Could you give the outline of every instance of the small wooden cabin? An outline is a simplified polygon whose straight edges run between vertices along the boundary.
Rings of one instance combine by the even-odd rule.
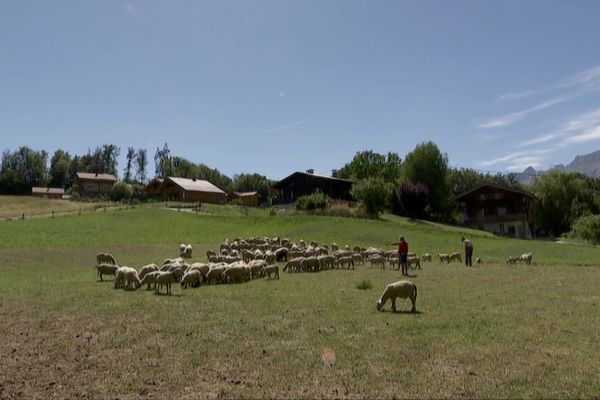
[[[108,174],[91,173],[77,172],[74,180],[74,184],[78,185],[81,198],[82,197],[97,197],[111,193],[114,185],[117,181],[117,179],[114,175]]]
[[[225,192],[211,183],[205,180],[174,177],[166,177],[157,189],[158,193],[166,200],[177,201],[185,201],[194,202],[196,201],[221,204],[226,202],[227,196]]]
[[[256,207],[259,204],[261,196],[259,192],[255,191],[251,192],[230,192],[228,200],[230,202],[240,200],[244,206]]]
[[[331,176],[317,175],[312,169],[305,172],[295,172],[273,185],[271,191],[274,203],[282,204],[295,202],[297,198],[301,196],[319,192],[323,193],[333,199],[346,200],[353,200],[350,193],[352,186],[352,181]]]
[[[464,211],[462,215],[462,222],[467,226],[505,236],[526,239],[532,239],[533,212],[532,207],[534,195],[525,191],[493,184],[481,184],[458,196],[456,200],[464,205]]]
[[[62,199],[65,194],[65,190],[62,188],[39,187],[32,187],[32,196],[36,197],[40,197],[54,199]]]

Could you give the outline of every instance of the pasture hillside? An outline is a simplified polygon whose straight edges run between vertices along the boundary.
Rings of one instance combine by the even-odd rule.
[[[27,218],[32,216],[51,215],[53,211],[57,214],[73,213],[81,210],[86,211],[93,210],[105,206],[98,203],[74,202],[75,201],[51,199],[29,196],[0,195],[0,219],[13,218],[20,218],[24,213]]]
[[[600,395],[600,322],[599,303],[600,269],[593,267],[600,258],[597,247],[502,239],[483,233],[386,216],[379,221],[307,216],[238,215],[230,209],[213,209],[211,215],[140,207],[128,210],[0,222],[0,354],[0,398],[390,398],[394,397],[591,398]],[[114,289],[111,282],[98,282],[93,268],[97,251],[109,251],[123,264],[137,267],[176,255],[179,242],[194,244],[194,261],[200,261],[226,237],[267,235],[352,245],[387,247],[403,233],[417,253],[459,251],[462,231],[475,242],[475,253],[488,262],[470,269],[458,264],[424,263],[422,270],[411,270],[411,279],[418,285],[417,314],[409,314],[409,301],[399,301],[400,313],[377,312],[374,304],[386,284],[400,278],[399,272],[359,266],[354,270],[333,270],[314,273],[282,273],[279,280],[262,279],[234,285],[212,285],[189,290],[173,287],[174,296],[156,296],[142,288],[134,292]],[[507,255],[534,251],[534,265],[507,266],[503,261]],[[357,290],[357,282],[371,280],[374,289]]]

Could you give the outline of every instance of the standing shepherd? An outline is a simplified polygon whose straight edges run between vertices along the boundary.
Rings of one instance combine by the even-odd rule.
[[[461,240],[464,246],[465,250],[465,265],[468,266],[472,266],[472,262],[473,246],[471,241],[462,236]]]
[[[402,270],[402,275],[404,276],[408,276],[408,262],[407,260],[409,247],[408,249],[408,244],[405,240],[403,236],[401,236],[400,239],[398,251],[399,253],[399,259]]]

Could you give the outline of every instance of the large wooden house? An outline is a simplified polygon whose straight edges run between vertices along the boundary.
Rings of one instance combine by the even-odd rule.
[[[73,183],[79,187],[79,192],[81,197],[97,197],[110,194],[117,179],[114,175],[108,174],[91,173],[77,172]]]
[[[533,212],[532,207],[534,196],[526,191],[492,184],[481,184],[468,191],[457,196],[456,200],[464,206],[461,222],[470,227],[494,233],[500,235],[531,240],[532,236]]]
[[[245,206],[255,207],[259,204],[261,197],[260,193],[256,191],[251,192],[230,192],[228,197],[229,202],[239,201]]]
[[[36,197],[40,197],[52,199],[62,199],[65,194],[65,190],[62,188],[39,187],[32,187],[32,196]]]
[[[174,177],[165,177],[162,181],[154,193],[160,195],[164,200],[179,201],[185,201],[194,202],[196,201],[221,204],[226,202],[227,196],[225,192],[211,183],[205,180]]]
[[[318,192],[323,193],[333,199],[348,200],[353,200],[350,192],[352,185],[352,181],[344,179],[337,178],[334,170],[331,176],[317,175],[312,169],[305,172],[295,172],[273,185],[271,192],[273,198],[273,202],[278,204],[293,203],[298,197]]]

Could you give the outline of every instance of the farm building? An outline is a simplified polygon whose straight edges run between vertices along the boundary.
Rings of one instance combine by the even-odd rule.
[[[231,192],[228,197],[229,202],[240,200],[244,206],[250,206],[254,207],[258,206],[261,197],[260,192],[254,191],[252,192]]]
[[[166,177],[159,185],[157,192],[164,200],[181,201],[197,201],[211,203],[225,203],[227,198],[226,193],[211,183],[205,180],[174,177]]]
[[[461,221],[468,226],[500,235],[526,239],[532,239],[531,226],[533,222],[532,206],[534,195],[524,191],[492,184],[481,184],[458,196],[456,200],[465,206]]]
[[[81,172],[77,172],[75,177],[74,182],[79,187],[80,197],[96,197],[111,193],[113,187],[117,180],[116,176],[109,174],[87,173]]]
[[[154,178],[146,185],[145,190],[148,195],[149,198],[160,198],[161,196],[159,192],[160,185],[162,184],[163,180],[164,179],[158,178]]]
[[[278,182],[272,186],[272,194],[274,202],[280,204],[291,203],[301,196],[319,192],[323,193],[334,199],[347,200],[352,200],[350,193],[352,186],[352,181],[335,177],[336,171],[332,171],[332,176],[327,176],[314,174],[314,170],[310,169],[305,172],[295,172]]]
[[[55,199],[61,199],[66,194],[63,188],[36,187],[32,187],[32,196],[39,197]]]

